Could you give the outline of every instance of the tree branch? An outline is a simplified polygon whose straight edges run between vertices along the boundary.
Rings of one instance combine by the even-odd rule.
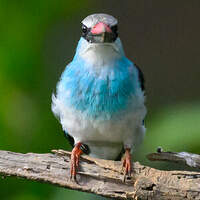
[[[180,153],[172,152],[164,152],[160,151],[160,147],[157,151],[157,153],[152,153],[147,155],[147,158],[151,161],[167,161],[177,163],[183,164],[190,167],[200,169],[200,155],[196,154],[194,154],[186,152],[178,152]]]
[[[62,150],[54,150],[55,155],[50,153],[46,154],[38,154],[30,153],[24,154],[6,151],[0,151],[0,174],[3,176],[16,176],[41,182],[47,182],[58,186],[92,193],[115,199],[152,199],[156,200],[175,199],[200,199],[200,173],[196,172],[178,171],[163,171],[140,165],[138,162],[134,163],[134,174],[132,178],[124,183],[123,180],[123,174],[121,171],[121,162],[103,160],[91,158],[87,156],[81,156],[81,167],[78,176],[78,184],[70,180],[70,153]]]

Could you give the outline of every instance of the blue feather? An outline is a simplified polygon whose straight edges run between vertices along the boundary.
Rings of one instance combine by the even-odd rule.
[[[126,109],[129,104],[130,98],[136,93],[136,89],[139,87],[138,80],[137,71],[133,63],[132,63],[124,56],[114,61],[111,66],[103,66],[97,74],[94,68],[89,63],[84,60],[79,56],[75,56],[72,62],[66,68],[64,72],[58,85],[58,90],[63,87],[65,92],[58,92],[57,96],[60,95],[66,105],[76,110],[83,112],[86,116],[90,118],[101,119],[109,119],[114,116],[122,110]],[[69,96],[66,96],[68,90]]]

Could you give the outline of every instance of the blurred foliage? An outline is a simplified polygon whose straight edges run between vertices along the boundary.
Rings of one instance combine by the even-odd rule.
[[[138,160],[143,164],[144,164],[161,169],[161,168],[166,169],[181,169],[181,166],[175,165],[168,163],[151,162],[146,159],[146,155],[149,153],[155,152],[160,145],[164,151],[171,151],[176,152],[185,151],[200,154],[199,144],[200,136],[200,125],[199,121],[200,117],[200,102],[194,102],[192,103],[185,103],[163,107],[153,111],[152,113],[150,108],[146,120],[146,126],[147,130],[146,135],[144,141],[142,145],[138,150],[136,160]]]
[[[92,3],[87,0],[83,1],[62,0],[56,1],[27,1],[23,0],[19,1],[15,0],[10,1],[0,0],[0,17],[1,21],[0,34],[0,149],[21,152],[48,152],[52,149],[60,148],[69,150],[70,146],[63,136],[61,127],[51,112],[51,95],[59,76],[65,65],[65,56],[66,52],[62,49],[58,51],[57,43],[67,43],[60,36],[61,32],[68,34],[69,41],[67,42],[69,51],[67,56],[71,57],[75,47],[76,39],[73,44],[70,41],[76,33],[66,24],[72,25],[74,19],[80,20],[80,13],[87,12]],[[187,151],[200,153],[198,141],[200,140],[200,125],[199,121],[200,115],[200,104],[198,102],[190,104],[186,103],[153,109],[149,106],[149,113],[146,121],[147,129],[147,135],[145,139],[144,144],[140,149],[137,159],[144,163],[152,164],[145,159],[145,155],[149,152],[155,151],[157,146],[162,146],[165,150],[178,151]],[[0,180],[0,196],[2,200],[29,200],[46,199],[50,200],[79,199],[94,199],[93,195],[72,191],[45,184],[31,182],[10,177]],[[64,27],[67,29],[60,29],[59,23]],[[58,67],[62,64],[62,70]],[[61,52],[64,58],[60,57]]]
[[[63,139],[61,127],[51,112],[51,93],[55,87],[55,83],[51,83],[47,84],[53,73],[50,68],[50,74],[45,70],[49,67],[44,65],[44,53],[46,38],[50,29],[56,24],[63,20],[67,22],[79,15],[80,9],[87,9],[87,1],[67,1],[63,0],[57,1],[18,1],[14,0],[10,2],[1,0],[0,5],[1,30],[0,33],[1,42],[0,49],[0,88],[1,93],[0,98],[0,149],[22,152],[48,152],[52,149],[61,148],[71,150],[67,141]],[[0,179],[0,196],[2,200],[18,200],[55,199],[77,199],[81,194],[77,192],[73,194],[67,190],[57,188],[46,184],[32,183],[28,181],[12,178]],[[65,64],[63,60],[63,68]]]

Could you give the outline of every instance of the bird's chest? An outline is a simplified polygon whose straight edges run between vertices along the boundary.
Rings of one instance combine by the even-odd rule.
[[[104,144],[106,151],[104,152],[112,152],[113,157],[119,153],[122,144],[125,137],[130,138],[129,136],[133,135],[133,131],[141,122],[141,118],[143,119],[141,113],[143,102],[140,97],[142,94],[140,90],[138,90],[138,83],[135,70],[132,65],[125,65],[119,64],[112,67],[101,68],[98,72],[89,70],[86,68],[79,68],[74,65],[65,71],[58,86],[58,95],[57,100],[55,103],[57,106],[61,122],[63,129],[67,132],[74,138],[75,142],[81,141],[91,146],[93,152],[99,155],[98,148],[94,147],[100,142],[100,146]]]
[[[66,93],[65,103],[69,106],[75,110],[79,111],[87,117],[89,118],[98,119],[104,120],[109,119],[116,115],[121,111],[127,108],[130,100],[131,96],[135,94],[135,89],[136,85],[134,79],[131,69],[120,67],[107,67],[102,69],[97,72],[88,70],[75,70],[76,72],[74,76],[70,76],[70,72],[66,80],[65,85],[65,95]]]

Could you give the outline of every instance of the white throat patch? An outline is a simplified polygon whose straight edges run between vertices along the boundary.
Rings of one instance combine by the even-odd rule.
[[[103,66],[108,65],[123,56],[124,54],[121,50],[121,46],[120,48],[121,43],[119,39],[112,43],[101,43],[103,44],[95,43],[90,43],[85,40],[81,46],[79,53],[80,56],[87,62],[93,65],[98,66]]]

